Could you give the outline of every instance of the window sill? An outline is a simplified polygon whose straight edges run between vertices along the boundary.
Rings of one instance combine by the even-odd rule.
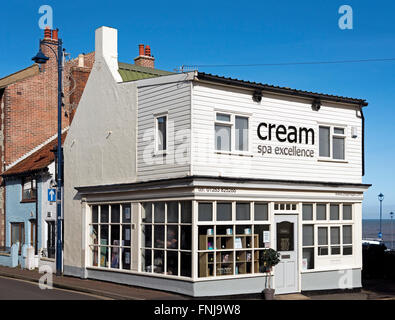
[[[340,163],[348,163],[348,161],[346,160],[335,159],[327,158],[318,158],[318,160],[316,161],[321,162],[325,162]]]
[[[154,157],[163,157],[167,155],[167,151],[164,151],[160,152],[158,151],[154,153],[153,156]]]
[[[234,156],[238,156],[253,157],[253,154],[249,152],[245,152],[229,151],[222,151],[216,150],[214,151],[216,154],[229,155]]]
[[[20,203],[31,203],[36,202],[36,199],[28,199],[24,200],[21,200]]]

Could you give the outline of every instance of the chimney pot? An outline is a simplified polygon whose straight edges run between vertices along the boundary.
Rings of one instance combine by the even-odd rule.
[[[44,31],[44,39],[51,39],[51,29],[47,26]]]
[[[58,29],[54,29],[53,31],[52,29],[52,39],[57,41],[58,39]]]
[[[145,56],[151,56],[151,52],[150,47],[149,45],[146,45],[145,50]]]
[[[144,44],[139,44],[139,54],[140,56],[144,55]]]

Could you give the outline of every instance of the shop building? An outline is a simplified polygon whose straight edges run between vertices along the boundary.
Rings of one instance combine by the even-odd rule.
[[[281,253],[281,263],[274,268],[273,284],[277,294],[303,291],[361,287],[362,249],[362,209],[363,193],[370,186],[362,183],[364,167],[364,124],[363,109],[367,104],[364,100],[271,86],[197,72],[175,74],[165,73],[153,68],[117,63],[117,30],[103,27],[96,30],[95,63],[64,145],[65,167],[65,230],[64,274],[87,278],[98,279],[177,292],[193,296],[210,296],[261,292],[265,287],[266,277],[260,257],[265,248],[274,248]],[[151,55],[140,48],[139,61]]]

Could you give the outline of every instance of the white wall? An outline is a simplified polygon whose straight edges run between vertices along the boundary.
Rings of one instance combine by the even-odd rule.
[[[64,234],[66,240],[64,250],[64,266],[79,267],[84,265],[85,253],[86,249],[82,240],[82,211],[81,202],[74,187],[123,183],[136,181],[136,104],[137,92],[135,83],[118,84],[112,70],[105,59],[99,55],[97,50],[94,64],[78,107],[64,144],[64,159],[65,163],[64,172],[65,177],[64,186]]]
[[[252,178],[337,182],[362,183],[361,150],[362,133],[361,124],[361,119],[357,117],[356,107],[336,105],[323,102],[323,105],[319,111],[313,111],[311,107],[311,101],[296,99],[264,94],[261,103],[252,102],[252,93],[245,90],[216,85],[198,83],[194,82],[192,97],[192,175],[226,176]],[[236,154],[216,154],[214,148],[214,130],[215,110],[232,112],[250,116],[250,153],[243,156]],[[346,163],[317,161],[319,136],[317,127],[320,122],[327,124],[346,125]],[[257,128],[260,122],[272,123],[278,125],[312,128],[315,130],[315,146],[310,145],[280,142],[275,139],[269,142],[260,140],[257,135]],[[259,155],[258,150],[258,145],[265,145],[314,149],[316,157],[312,158],[277,155]],[[357,127],[358,135],[356,139],[351,138],[351,126]]]
[[[137,156],[138,180],[163,179],[184,176],[190,174],[190,141],[191,113],[190,109],[191,101],[191,83],[188,81],[182,81],[138,87],[138,135]],[[155,154],[155,116],[164,114],[168,115],[168,149],[165,155]],[[168,77],[161,77],[161,79],[167,78],[171,79],[172,75]]]

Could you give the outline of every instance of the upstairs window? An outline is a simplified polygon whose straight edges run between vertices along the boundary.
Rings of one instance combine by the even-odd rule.
[[[161,152],[166,151],[167,149],[167,115],[163,115],[165,116],[158,116],[156,119],[156,151]]]
[[[36,200],[36,180],[31,177],[26,177],[22,179],[22,201],[31,201]]]
[[[216,113],[215,130],[215,149],[218,151],[249,151],[249,118],[247,117],[222,113]]]
[[[345,160],[345,127],[327,126],[319,126],[319,156],[329,158],[335,160]]]

